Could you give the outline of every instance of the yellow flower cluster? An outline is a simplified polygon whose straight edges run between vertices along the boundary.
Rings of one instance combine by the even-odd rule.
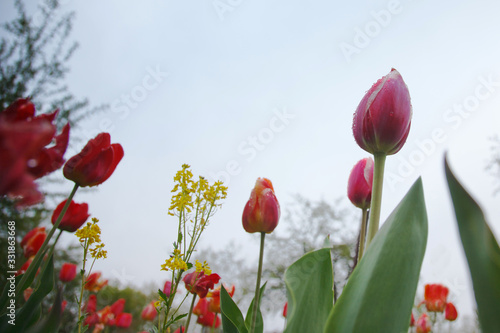
[[[100,236],[101,234],[101,229],[97,224],[99,221],[96,217],[92,218],[92,223],[88,222],[85,226],[76,231],[75,236],[78,237],[80,242],[85,249],[88,249],[94,259],[107,258],[107,251],[103,250],[105,244],[101,242]],[[94,244],[96,244],[94,248],[89,247]]]
[[[193,173],[188,169],[190,166],[186,164],[182,164],[182,169],[177,172],[174,178],[175,185],[172,191],[173,193],[178,192],[172,196],[171,203],[169,210],[169,215],[175,215],[173,211],[177,211],[177,213],[181,213],[185,209],[190,213],[193,207],[192,196],[194,184],[196,184],[192,181]]]
[[[174,252],[173,256],[167,259],[163,265],[161,265],[161,270],[165,270],[166,271],[170,270],[174,271],[178,269],[181,270],[185,270],[189,269],[185,261],[181,258],[183,256],[182,255],[179,250],[175,249]]]
[[[205,275],[210,275],[212,272],[206,261],[204,261],[202,265],[197,259],[195,262],[195,268],[196,272],[204,272]]]
[[[91,254],[92,257],[96,259],[105,258],[107,258],[107,251],[102,249],[105,245],[106,244],[102,243],[96,246],[96,247],[89,250]]]
[[[93,223],[89,222],[85,226],[76,231],[75,236],[78,237],[80,242],[83,243],[87,242],[90,245],[94,243],[100,243],[101,241],[100,237],[101,231],[98,225],[96,224],[100,221],[96,218],[92,218],[92,222]]]

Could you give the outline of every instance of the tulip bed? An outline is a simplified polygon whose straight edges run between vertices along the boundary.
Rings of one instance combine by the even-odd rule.
[[[331,245],[326,234],[324,247],[308,253],[291,265],[285,274],[288,301],[282,314],[286,319],[285,333],[306,332],[370,333],[375,332],[437,332],[440,323],[453,321],[459,316],[454,304],[447,300],[449,289],[436,283],[425,285],[424,298],[418,305],[414,305],[420,271],[426,247],[428,227],[422,179],[418,179],[384,223],[380,225],[385,160],[403,147],[410,131],[412,108],[408,89],[399,72],[393,69],[368,90],[355,111],[353,122],[353,134],[358,146],[374,156],[361,159],[353,168],[348,180],[348,196],[352,203],[361,210],[354,269],[337,300],[334,291]],[[66,125],[58,135],[53,123],[57,113],[37,115],[33,104],[27,99],[20,99],[0,113],[0,168],[1,172],[0,195],[15,200],[17,209],[40,203],[44,198],[34,181],[61,168],[65,178],[74,183],[73,189],[66,200],[59,204],[52,214],[52,228],[37,227],[25,235],[20,245],[27,260],[21,267],[17,267],[0,297],[0,332],[58,332],[62,313],[67,300],[63,300],[63,284],[79,279],[77,330],[99,332],[112,327],[125,329],[131,325],[132,314],[124,312],[125,300],[121,300],[97,310],[97,294],[107,283],[98,272],[92,272],[94,262],[108,256],[100,237],[99,219],[93,218],[88,222],[88,204],[72,201],[80,187],[92,187],[104,183],[113,173],[125,154],[121,144],[112,144],[109,133],[101,133],[87,143],[82,151],[65,162],[64,156],[69,140],[70,127]],[[265,178],[258,179],[243,210],[242,225],[246,232],[260,234],[260,249],[254,299],[245,313],[232,299],[236,287],[219,284],[221,277],[212,271],[207,263],[192,259],[201,236],[206,229],[217,208],[221,206],[227,194],[227,189],[222,182],[209,183],[203,176],[195,180],[188,164],[183,166],[174,177],[175,183],[169,213],[178,220],[178,228],[170,255],[160,267],[170,276],[163,289],[158,291],[158,298],[145,306],[141,316],[144,321],[156,322],[150,332],[193,332],[194,321],[211,331],[218,329],[226,333],[264,333],[264,319],[259,307],[267,286],[261,280],[266,235],[273,232],[280,220],[280,206],[271,181]],[[483,332],[500,332],[500,248],[479,206],[457,180],[445,158],[444,168],[462,242],[469,266],[477,307],[479,323]],[[81,266],[71,263],[64,264],[57,275],[54,270],[54,247],[63,232],[75,234],[82,248]],[[51,310],[41,315],[41,303],[51,293],[55,295]],[[183,303],[189,304],[189,311],[183,311]]]

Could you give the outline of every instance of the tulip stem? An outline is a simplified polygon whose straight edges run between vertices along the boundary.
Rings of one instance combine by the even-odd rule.
[[[75,184],[57,220],[50,231],[41,247],[35,256],[35,257],[23,275],[18,285],[16,292],[16,300],[19,300],[21,295],[23,294],[23,290],[29,286],[24,286],[26,283],[28,278],[32,273],[34,269],[38,269],[43,258],[43,254],[44,254],[48,246],[49,241],[55,232],[62,220],[76,192],[79,187],[79,185],[75,183]]]
[[[374,153],[374,170],[372,190],[369,219],[367,239],[366,240],[366,250],[373,239],[379,228],[380,215],[381,209],[381,204],[383,184],[384,169],[385,167],[386,153]]]
[[[189,326],[193,310],[195,302],[197,296],[196,292],[193,296],[193,298],[190,307],[189,313],[187,319],[186,325],[184,329],[184,332],[187,333],[188,331]]]
[[[367,208],[363,208],[362,211],[361,225],[360,229],[359,244],[357,262],[358,264],[363,255],[365,244],[367,229],[367,222],[368,212]]]
[[[262,271],[263,262],[264,246],[265,237],[266,233],[265,232],[261,232],[260,250],[259,259],[259,263],[258,267],[256,287],[253,306],[253,311],[251,325],[250,333],[254,333],[255,329],[256,321],[257,317],[257,313],[260,307],[259,308],[260,298],[259,300],[260,294],[260,287]]]

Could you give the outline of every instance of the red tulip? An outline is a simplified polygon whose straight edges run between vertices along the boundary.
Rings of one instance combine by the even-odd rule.
[[[119,314],[123,312],[125,306],[126,300],[122,298],[121,298],[116,301],[116,302],[112,304],[110,308],[112,313],[116,316],[115,317],[119,315]]]
[[[348,197],[353,204],[357,207],[362,209],[366,209],[370,207],[373,178],[374,163],[372,157],[361,159],[355,166],[354,166],[349,177],[348,184]]]
[[[116,324],[115,322],[116,327],[125,328],[126,328],[130,327],[132,320],[132,315],[129,313],[120,313],[116,318]]]
[[[440,284],[425,284],[424,297],[427,310],[431,312],[443,312],[445,308],[447,301],[447,297],[449,292],[448,288]]]
[[[456,309],[454,305],[451,302],[446,304],[445,313],[445,319],[449,321],[453,321],[457,319],[458,314]]]
[[[109,178],[124,155],[123,147],[119,144],[110,144],[110,135],[107,133],[102,133],[90,140],[80,153],[70,158],[64,166],[63,171],[65,177],[70,180],[83,187],[88,186],[95,186],[101,184]]]
[[[96,312],[97,304],[96,294],[92,294],[88,296],[90,297],[89,298],[85,305],[83,307],[84,312],[87,313],[91,314]]]
[[[423,313],[419,318],[416,323],[416,332],[419,333],[429,333],[431,330],[431,323],[426,313]]]
[[[192,313],[198,316],[201,316],[208,312],[209,301],[207,297],[203,298],[200,298],[197,303],[193,309]]]
[[[157,311],[154,304],[155,304],[155,301],[153,301],[147,305],[143,310],[141,314],[142,319],[148,321],[153,321],[155,318],[157,314]]]
[[[361,148],[372,154],[379,153],[383,153],[390,155],[397,153],[402,147],[406,141],[410,128],[412,113],[412,108],[408,89],[400,74],[397,70],[392,69],[390,73],[376,82],[365,95],[358,106],[354,115],[353,126],[353,133],[356,141]]]
[[[116,323],[116,318],[115,314],[111,311],[111,306],[108,305],[102,309],[97,312],[98,317],[99,319],[99,323],[103,324],[107,326],[114,326]]]
[[[221,312],[220,307],[220,299],[221,285],[207,295],[208,301],[208,310],[212,312],[219,313]],[[235,287],[233,284],[229,289],[225,287],[230,297],[234,296],[235,291]]]
[[[265,178],[258,178],[254,188],[251,193],[250,197],[244,209],[242,219],[244,230],[250,233],[260,232],[271,233],[277,226],[280,216],[280,207],[273,188],[271,181]]]
[[[282,313],[283,317],[285,317],[286,319],[287,315],[288,302],[286,302],[283,309],[283,315]]]
[[[88,203],[83,203],[79,204],[72,201],[71,202],[67,210],[58,227],[58,229],[63,230],[70,232],[74,232],[80,228],[86,221],[90,215],[88,212]],[[57,206],[52,215],[51,221],[54,226],[63,208],[67,201],[67,198]]]
[[[77,270],[77,265],[70,263],[64,263],[61,268],[59,276],[60,281],[64,282],[68,282],[73,280],[76,276]]]
[[[171,283],[172,285],[171,281],[166,281],[163,289],[163,293],[165,294],[167,298],[170,297],[171,291]]]
[[[221,321],[217,314],[210,311],[201,316],[198,316],[197,321],[197,323],[203,326],[208,327],[218,328],[221,324]]]
[[[218,283],[221,277],[217,274],[206,275],[202,272],[194,272],[186,275],[183,279],[186,289],[193,294],[197,294],[201,298],[205,298],[209,290],[214,288],[214,285]]]
[[[98,324],[100,319],[98,314],[95,312],[92,313],[86,317],[84,322],[84,326],[88,326],[91,327],[97,324]]]
[[[415,321],[413,313],[411,315],[410,323],[410,327],[416,326],[415,325]]]
[[[17,199],[16,206],[26,206],[38,203],[43,200],[43,196],[38,190],[34,180],[60,168],[64,162],[63,156],[69,140],[69,125],[66,125],[60,135],[54,137],[57,129],[53,123],[57,112],[35,116],[35,106],[27,99],[18,99],[0,114],[0,173],[2,177],[0,181],[0,196],[5,195]],[[55,138],[55,145],[49,149],[45,147],[51,143]]]
[[[184,333],[185,331],[184,327],[182,326],[178,328],[174,333]]]
[[[28,258],[37,254],[37,253],[41,247],[47,236],[45,231],[45,227],[37,227],[28,232],[22,240],[20,244],[23,249],[25,258]]]

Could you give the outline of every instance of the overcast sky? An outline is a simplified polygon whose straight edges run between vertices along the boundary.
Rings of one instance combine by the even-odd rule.
[[[224,180],[229,187],[229,195],[221,211],[216,214],[202,242],[202,247],[221,248],[232,239],[242,243],[246,253],[257,252],[257,235],[246,234],[241,225],[241,213],[257,177],[266,177],[272,180],[283,211],[296,192],[313,200],[323,198],[331,202],[346,195],[347,178],[353,165],[368,154],[357,146],[352,135],[352,116],[364,94],[374,82],[396,67],[409,87],[413,106],[413,119],[407,143],[399,153],[387,159],[381,220],[386,218],[419,176],[423,178],[429,221],[429,237],[421,278],[421,283],[445,283],[451,290],[451,297],[463,313],[472,313],[472,289],[444,177],[443,156],[447,150],[452,168],[482,206],[496,235],[500,235],[500,213],[499,196],[492,196],[497,180],[484,170],[492,153],[490,137],[499,133],[500,81],[500,3],[495,1],[431,1],[427,0],[359,1],[246,1],[242,0],[170,1],[66,1],[63,10],[76,10],[73,36],[81,45],[72,59],[68,83],[75,96],[87,96],[96,105],[106,102],[111,108],[83,125],[90,138],[102,131],[110,131],[112,140],[123,145],[126,155],[111,178],[92,194],[77,194],[75,201],[88,201],[92,215],[100,219],[109,259],[95,265],[108,278],[121,278],[138,285],[146,281],[163,282],[168,275],[159,268],[171,250],[177,219],[167,216],[174,173],[186,162],[192,166],[194,174]],[[12,18],[11,1],[0,4],[0,22]]]

